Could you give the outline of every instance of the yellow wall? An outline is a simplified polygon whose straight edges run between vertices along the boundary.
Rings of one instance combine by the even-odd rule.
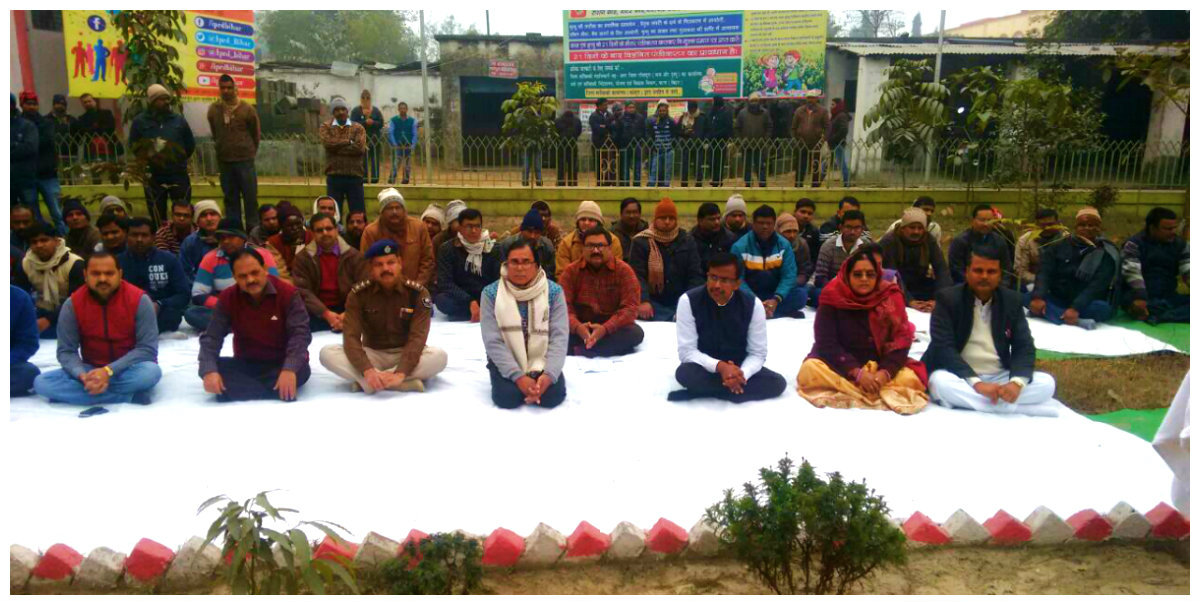
[[[946,30],[946,35],[960,37],[1004,38],[1019,37],[1025,37],[1030,30],[1040,33],[1054,11],[1048,10],[1030,10],[1010,15],[967,23],[961,26]]]

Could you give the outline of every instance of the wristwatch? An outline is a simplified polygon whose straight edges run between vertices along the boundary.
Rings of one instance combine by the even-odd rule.
[[[526,374],[535,381],[539,379],[542,374],[543,376],[543,371],[533,371]]]

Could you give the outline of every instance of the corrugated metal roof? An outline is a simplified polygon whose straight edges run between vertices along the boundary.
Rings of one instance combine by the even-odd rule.
[[[936,55],[938,46],[937,42],[896,43],[835,42],[829,42],[829,46],[860,56],[885,55]],[[1176,49],[1158,48],[1152,45],[1120,44],[1065,43],[1061,44],[1047,44],[1039,47],[1039,51],[1046,54],[1069,56],[1115,56],[1118,48],[1136,49],[1140,52],[1151,53],[1174,54]],[[978,55],[1025,55],[1031,50],[1027,44],[1000,40],[993,42],[957,42],[948,40],[943,46],[943,54]]]

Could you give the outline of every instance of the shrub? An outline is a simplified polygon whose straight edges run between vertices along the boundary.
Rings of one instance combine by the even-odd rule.
[[[388,561],[381,568],[374,587],[381,593],[396,595],[446,595],[479,593],[482,588],[482,548],[478,540],[465,538],[461,533],[437,533],[421,541],[419,546],[411,541],[407,542],[399,557]]]
[[[821,479],[806,460],[794,474],[792,461],[786,457],[778,462],[778,470],[764,468],[760,470],[761,484],[744,483],[744,496],[735,497],[732,490],[726,490],[724,499],[707,510],[707,520],[712,523],[723,546],[776,594],[844,594],[880,567],[906,563],[905,536],[888,520],[886,503],[862,482],[847,482],[837,473],[830,473],[828,481]]]
[[[1119,190],[1112,186],[1108,185],[1103,185],[1091,191],[1090,195],[1089,204],[1096,209],[1101,215],[1105,214],[1107,210],[1116,205],[1120,194]]]

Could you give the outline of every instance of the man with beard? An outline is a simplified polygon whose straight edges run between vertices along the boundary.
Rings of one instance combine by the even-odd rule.
[[[796,219],[798,230],[798,236],[807,245],[809,257],[815,260],[819,253],[822,242],[822,238],[819,230],[813,223],[816,211],[816,204],[812,199],[802,198],[796,202],[792,216]],[[810,270],[816,266],[813,260],[810,264]],[[805,276],[812,277],[811,271]]]
[[[35,392],[51,401],[76,405],[91,405],[113,403],[150,404],[149,392],[161,379],[162,371],[157,362],[157,331],[152,301],[142,290],[122,280],[122,273],[115,256],[99,251],[87,260],[86,285],[79,288],[64,303],[58,326],[57,358],[62,368],[39,376],[34,381]]]
[[[191,297],[192,304],[185,310],[185,321],[199,332],[206,329],[212,317],[214,308],[218,305],[221,293],[235,285],[236,279],[231,266],[233,257],[246,248],[255,249],[260,261],[269,276],[282,280],[273,255],[267,250],[247,244],[247,235],[242,229],[241,223],[226,217],[221,222],[215,233],[218,243],[218,247],[207,253],[201,262],[192,286]]]
[[[640,297],[640,291],[637,277],[627,263],[611,254],[612,234],[601,228],[594,228],[584,233],[585,258],[571,264],[559,278],[568,311],[571,336],[567,354],[588,357],[616,356],[631,353],[644,339],[644,331],[635,323]]]
[[[334,98],[331,104],[333,117],[332,121],[320,124],[319,137],[325,150],[326,162],[326,194],[334,198],[340,208],[347,202],[350,210],[364,210],[364,159],[367,153],[367,135],[363,125],[350,119],[349,107],[341,96]]]
[[[695,243],[687,232],[678,228],[676,207],[669,198],[663,198],[656,207],[652,227],[634,237],[630,264],[639,280],[641,299],[637,317],[644,320],[673,321],[678,298],[687,290],[703,284],[699,255]]]
[[[1115,293],[1119,282],[1120,253],[1112,242],[1103,237],[1101,216],[1095,208],[1085,207],[1077,212],[1075,232],[1067,241],[1045,249],[1042,263],[1029,306],[1030,315],[1043,317],[1056,324],[1076,325],[1088,330],[1094,329],[1097,323],[1111,319],[1115,313],[1116,305]]]
[[[116,256],[125,281],[143,290],[151,300],[155,314],[158,334],[177,331],[190,297],[191,283],[187,280],[177,256],[154,247],[153,223],[145,217],[137,217],[129,220],[128,246],[126,251]]]
[[[14,284],[32,296],[36,307],[38,328],[42,338],[54,338],[62,305],[75,290],[84,284],[84,265],[82,259],[69,251],[64,239],[60,238],[53,226],[46,224],[36,224],[25,230],[29,248],[20,263],[20,270],[14,270]]]
[[[369,249],[378,240],[389,239],[400,245],[404,279],[416,282],[426,288],[433,282],[435,273],[434,249],[427,231],[421,221],[407,214],[405,200],[396,188],[387,188],[378,194],[380,213],[377,219],[365,228],[359,250]]]
[[[393,241],[387,239],[375,242],[367,251],[369,279],[356,284],[347,297],[342,345],[332,345],[321,348],[320,363],[337,376],[352,382],[352,390],[361,390],[369,395],[382,390],[424,392],[426,381],[442,371],[449,360],[444,350],[427,345],[433,303],[427,291],[414,282],[403,279],[399,246]]]
[[[884,235],[879,243],[883,250],[883,268],[898,270],[908,306],[929,314],[935,309],[937,292],[953,285],[939,245],[925,228],[927,216],[920,208],[910,207],[903,212],[899,228]]]
[[[483,216],[477,209],[466,209],[459,216],[459,230],[456,238],[443,244],[438,252],[437,267],[437,293],[434,298],[437,308],[452,321],[469,320],[474,323],[480,320],[480,295],[484,287],[500,278],[500,257],[494,241],[483,227]]]
[[[213,200],[203,200],[195,204],[195,218],[196,230],[187,236],[180,245],[179,255],[185,274],[190,280],[194,280],[201,262],[206,254],[217,247],[216,231],[222,218],[220,206]]]
[[[695,239],[702,269],[706,269],[708,259],[717,252],[728,252],[738,238],[724,226],[721,219],[721,210],[715,203],[707,202],[699,207],[697,215],[697,224],[691,232],[691,236]]]
[[[90,256],[100,242],[100,234],[98,229],[90,223],[90,214],[81,202],[74,198],[69,198],[64,201],[63,207],[64,213],[64,220],[68,228],[66,239],[67,245],[72,252],[84,259]]]
[[[628,261],[629,253],[632,248],[631,239],[649,226],[647,222],[641,218],[642,208],[641,202],[632,197],[627,197],[620,202],[620,219],[612,223],[612,232],[619,240],[624,252],[622,260]]]
[[[265,245],[267,240],[279,232],[280,228],[280,220],[276,206],[268,203],[258,206],[258,224],[253,227],[249,233],[251,242],[258,245]]]
[[[152,220],[158,225],[166,222],[168,200],[191,200],[191,187],[188,172],[188,161],[196,149],[192,131],[183,115],[171,111],[171,93],[161,84],[153,84],[147,90],[149,108],[134,118],[130,128],[129,145],[132,152],[148,163],[150,176],[144,187],[147,204]]]
[[[172,201],[170,221],[155,232],[155,246],[162,250],[178,255],[183,241],[196,230],[194,219],[194,209],[189,201],[180,199]]]
[[[333,218],[322,212],[311,217],[310,225],[314,238],[296,254],[292,270],[293,280],[303,299],[311,319],[312,331],[332,330],[336,332],[342,331],[347,297],[351,289],[364,275],[365,269],[362,254],[339,236]]]
[[[1180,275],[1185,283],[1190,285],[1190,244],[1177,234],[1178,216],[1171,210],[1156,206],[1146,214],[1144,230],[1131,236],[1122,249],[1122,274],[1128,289],[1124,302],[1131,316],[1153,325],[1163,322],[1190,322],[1189,295],[1177,293]]]
[[[23,204],[13,204],[10,210],[10,244],[23,253],[29,249],[29,235],[31,232],[31,227],[36,223],[32,209],[28,206]]]
[[[267,245],[268,250],[282,260],[278,266],[282,278],[289,280],[297,252],[312,241],[313,233],[307,229],[303,215],[299,209],[285,201],[277,206],[281,222],[281,229],[279,233],[269,238]]]
[[[346,218],[344,238],[350,245],[356,249],[361,248],[361,240],[367,225],[367,220],[365,211],[350,211]]]

